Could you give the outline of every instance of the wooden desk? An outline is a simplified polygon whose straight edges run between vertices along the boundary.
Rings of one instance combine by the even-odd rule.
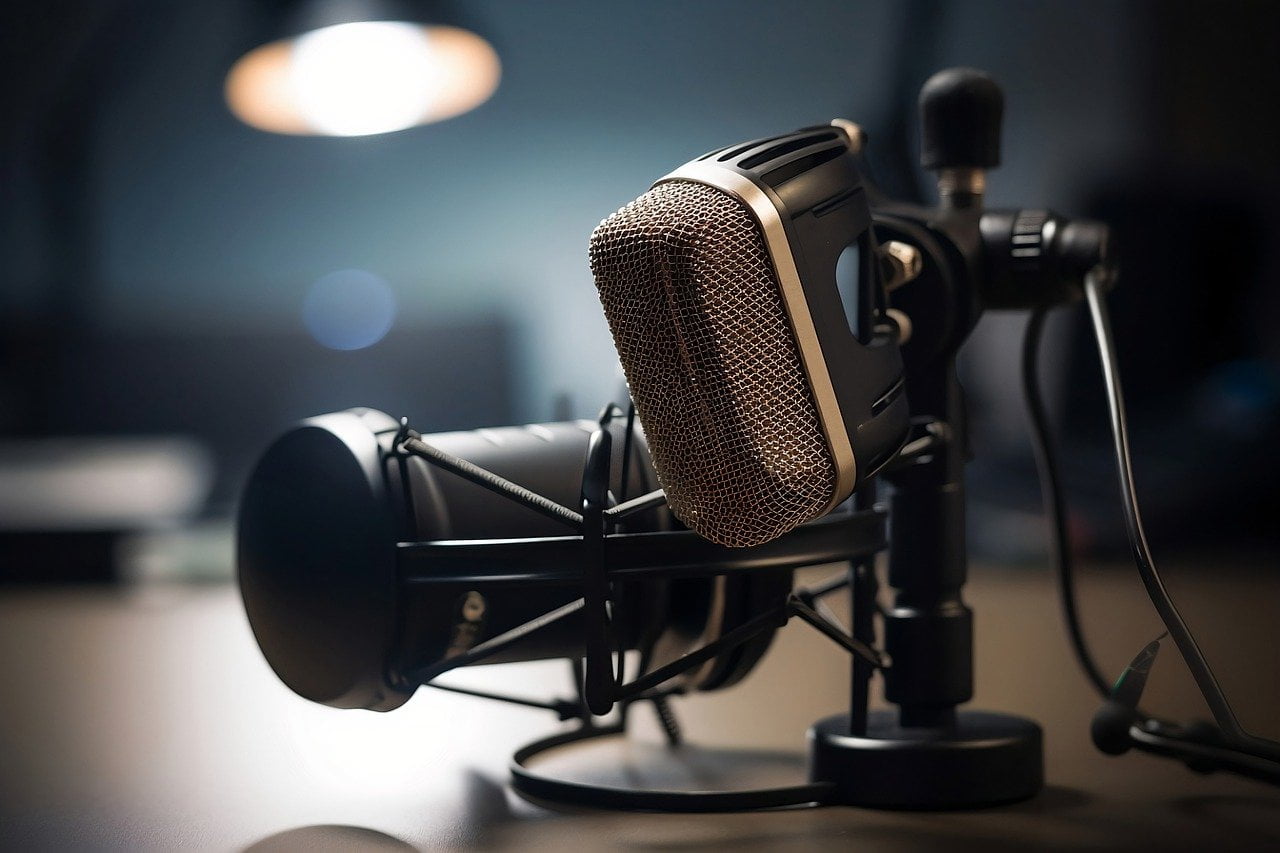
[[[808,808],[754,814],[678,815],[551,811],[525,802],[507,790],[507,761],[514,748],[559,726],[547,713],[427,689],[392,714],[332,710],[299,700],[278,682],[258,654],[233,587],[0,592],[0,849],[242,850],[447,848],[736,850],[1091,849],[1215,850],[1280,848],[1280,790],[1225,775],[1198,777],[1175,763],[1137,754],[1114,760],[1098,754],[1088,742],[1087,725],[1097,705],[1069,656],[1049,574],[1043,570],[976,570],[967,593],[977,615],[977,706],[1032,715],[1046,728],[1048,790],[1031,802],[981,812],[900,813],[844,808]],[[814,631],[793,623],[746,683],[727,692],[675,701],[691,742],[764,751],[740,762],[750,778],[801,777],[804,731],[816,718],[840,710],[849,684],[843,657]],[[1170,583],[1247,725],[1258,733],[1280,738],[1280,575],[1169,565]],[[1115,671],[1160,630],[1131,569],[1086,573],[1082,581],[1088,630],[1106,667]],[[496,686],[537,696],[568,689],[567,666],[541,662],[456,672],[454,683]],[[1168,647],[1156,667],[1148,692],[1150,708],[1179,719],[1206,714],[1176,653]],[[656,728],[643,707],[636,711],[639,743],[625,750],[632,774],[655,774]],[[561,759],[618,776],[595,754]],[[696,751],[674,774],[695,779],[703,767]]]

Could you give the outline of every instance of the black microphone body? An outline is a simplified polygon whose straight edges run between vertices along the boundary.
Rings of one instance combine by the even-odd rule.
[[[480,644],[574,601],[582,595],[582,577],[572,571],[576,537],[563,524],[395,449],[403,426],[384,412],[354,409],[310,418],[282,435],[262,456],[245,488],[238,519],[238,579],[251,628],[269,664],[285,684],[304,698],[336,707],[391,711],[404,703],[420,685],[413,673],[446,663]],[[653,667],[666,663],[784,601],[791,588],[791,569],[783,567],[733,573],[730,577],[667,577],[616,583],[615,627],[620,648],[642,651]],[[576,421],[426,435],[432,446],[484,468],[564,506],[577,506],[583,460],[595,421]],[[582,657],[582,614],[572,613],[485,659],[485,663]],[[720,655],[680,681],[684,689],[709,690],[729,686],[744,677],[769,647],[772,630]],[[641,432],[635,432],[631,465],[622,465],[623,441],[615,444],[611,493],[635,497],[652,489],[656,482]],[[626,519],[626,532],[673,535],[674,519],[659,506]],[[497,545],[502,558],[432,559],[417,548],[472,544]],[[547,572],[536,539],[549,545],[558,572]],[[665,549],[649,547],[639,553],[640,559]]]

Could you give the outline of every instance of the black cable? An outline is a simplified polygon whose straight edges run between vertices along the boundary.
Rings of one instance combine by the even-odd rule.
[[[1152,731],[1148,725],[1136,724],[1129,728],[1128,735],[1136,747],[1144,751],[1173,758],[1187,763],[1194,768],[1198,765],[1203,770],[1225,770],[1273,785],[1280,785],[1280,764],[1273,760],[1255,755],[1235,747],[1215,745],[1168,735],[1157,730]]]
[[[1155,566],[1140,515],[1134,482],[1124,403],[1113,336],[1102,292],[1103,281],[1092,273],[1085,276],[1084,288],[1099,352],[1106,390],[1124,513],[1134,558],[1147,593],[1189,668],[1219,727],[1228,741],[1242,750],[1272,760],[1280,760],[1280,744],[1250,735],[1240,724],[1201,650],[1171,599]]]
[[[1057,579],[1061,607],[1072,649],[1085,676],[1104,700],[1111,698],[1111,685],[1089,651],[1078,614],[1073,565],[1068,536],[1066,507],[1056,452],[1050,436],[1048,418],[1040,388],[1039,353],[1047,309],[1042,307],[1032,314],[1025,331],[1022,355],[1022,385],[1031,428],[1032,447],[1039,476],[1043,507],[1050,526],[1050,560]]]

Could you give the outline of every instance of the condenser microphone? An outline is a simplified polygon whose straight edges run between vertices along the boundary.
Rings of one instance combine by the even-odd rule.
[[[895,327],[877,321],[884,307],[867,195],[855,163],[856,130],[837,123],[718,149],[682,166],[600,224],[590,239],[590,261],[600,298],[670,508],[683,523],[713,542],[736,548],[764,543],[832,510],[894,455],[905,439],[909,420]],[[836,265],[848,246],[858,246],[858,287],[841,298]]]
[[[354,409],[306,419],[283,434],[263,454],[246,484],[238,514],[238,580],[252,631],[268,663],[283,682],[301,697],[335,707],[388,711],[400,706],[435,673],[471,660],[479,649],[501,645],[484,663],[583,657],[584,614],[572,610],[583,594],[582,538],[560,521],[400,449],[406,441],[492,479],[504,478],[564,515],[580,502],[585,456],[598,422],[574,421],[417,436],[387,414],[371,409]],[[611,562],[624,573],[613,585],[613,621],[619,650],[639,651],[646,669],[658,668],[782,605],[792,589],[792,566],[832,561],[848,550],[849,528],[812,529],[808,539],[769,551],[731,556],[675,524],[665,508],[659,505],[628,516],[609,541]],[[776,625],[678,677],[679,689],[703,691],[726,687],[745,677],[768,648]],[[644,495],[656,487],[641,431],[612,445],[608,490],[619,499]],[[675,577],[666,571],[639,578],[645,568],[696,565],[734,570],[738,561],[752,569],[719,576]],[[516,643],[503,645],[500,639],[542,619],[545,623]]]

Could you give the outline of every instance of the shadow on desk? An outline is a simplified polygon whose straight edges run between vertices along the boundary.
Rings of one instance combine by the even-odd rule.
[[[535,822],[505,806],[505,788],[490,782],[479,782],[480,814],[466,814],[466,822],[480,831],[449,846],[476,849],[595,849],[599,848],[666,851],[807,850],[846,847],[869,851],[932,850],[1016,851],[1035,850],[1130,850],[1135,849],[1192,850],[1211,843],[1215,850],[1269,849],[1280,843],[1275,827],[1275,801],[1263,798],[1210,796],[1191,798],[1174,804],[1174,809],[1206,820],[1218,837],[1175,837],[1169,833],[1168,816],[1146,810],[1099,813],[1093,797],[1080,790],[1052,785],[1031,801],[998,809],[967,813],[913,814],[841,808],[795,808],[765,813],[694,815],[620,814],[587,810],[543,814]],[[286,851],[391,851],[416,849],[408,841],[376,830],[351,826],[316,825],[276,833],[246,848],[246,853],[274,853]]]

